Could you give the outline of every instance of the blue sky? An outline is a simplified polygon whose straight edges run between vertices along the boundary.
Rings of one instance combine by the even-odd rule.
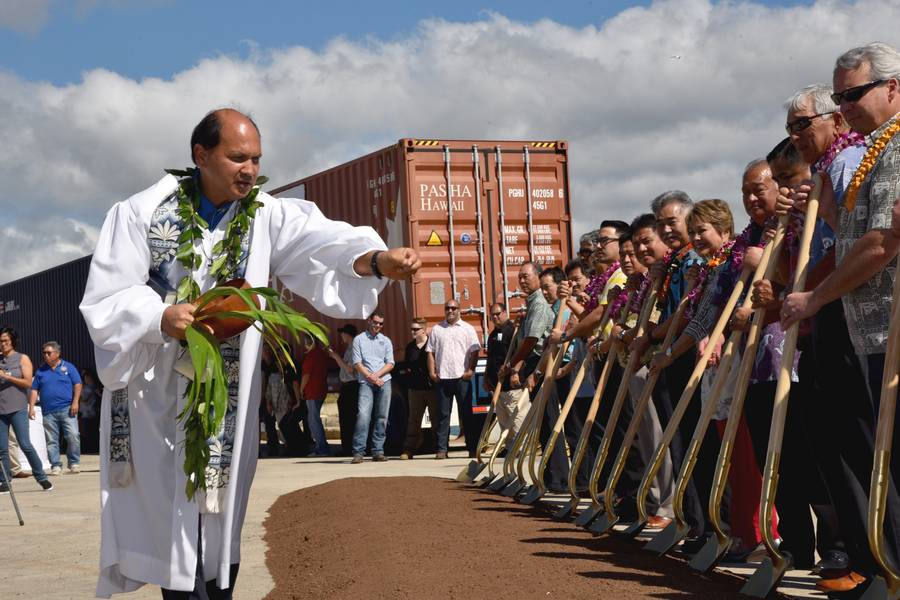
[[[605,20],[630,7],[651,5],[650,1],[596,0],[565,0],[557,3],[531,0],[506,1],[460,0],[439,3],[419,0],[385,1],[380,2],[335,0],[314,3],[291,0],[261,0],[257,2],[162,0],[1,0],[0,4],[30,5],[33,12],[49,1],[45,21],[35,14],[24,30],[0,26],[0,67],[30,81],[47,81],[59,85],[79,82],[84,71],[102,67],[133,79],[156,77],[167,79],[205,59],[225,54],[245,58],[257,48],[268,49],[301,45],[318,51],[337,36],[358,40],[371,35],[385,41],[413,34],[420,20],[434,18],[464,22],[477,21],[493,10],[515,21],[529,23],[545,18],[577,28],[592,25],[600,28]],[[806,5],[811,2],[785,0],[760,2],[772,6]]]
[[[297,180],[412,136],[439,139],[568,140],[575,234],[589,230],[601,218],[632,220],[659,192],[677,187],[697,198],[727,199],[740,225],[746,221],[739,190],[743,166],[766,153],[784,137],[784,100],[803,85],[829,82],[835,57],[849,48],[878,40],[900,47],[896,0],[745,0],[567,1],[351,2],[160,0],[0,0],[0,180],[0,206],[9,209],[0,221],[0,254],[6,258],[0,284],[91,253],[109,207],[159,180],[163,168],[185,166],[190,130],[210,108],[233,105],[252,114],[264,133],[263,171],[276,184]]]

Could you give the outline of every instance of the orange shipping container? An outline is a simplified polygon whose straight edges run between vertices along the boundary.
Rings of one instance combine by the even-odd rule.
[[[272,195],[309,199],[330,218],[373,227],[390,247],[409,246],[417,249],[424,265],[411,281],[390,283],[381,294],[380,305],[386,316],[385,334],[392,339],[398,358],[411,338],[408,325],[413,317],[425,317],[432,325],[443,319],[443,305],[451,296],[459,299],[464,319],[475,327],[483,343],[489,330],[489,303],[505,298],[513,310],[525,302],[517,283],[518,266],[530,259],[543,265],[562,265],[572,255],[567,142],[460,141],[401,139],[398,143],[330,169],[272,190]],[[305,301],[286,292],[287,299],[303,312],[326,323],[333,332],[342,323],[318,314]]]

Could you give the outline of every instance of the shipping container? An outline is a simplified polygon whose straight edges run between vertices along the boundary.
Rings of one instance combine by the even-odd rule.
[[[8,326],[15,329],[19,337],[19,350],[30,357],[36,368],[43,363],[41,352],[43,343],[51,340],[59,342],[62,348],[61,357],[72,363],[80,370],[95,368],[93,345],[83,318],[78,308],[84,293],[92,256],[87,256],[0,286],[0,327]]]
[[[413,317],[424,317],[433,325],[444,318],[443,305],[450,297],[458,298],[465,320],[475,327],[484,343],[489,332],[489,303],[506,298],[512,310],[525,303],[517,283],[518,267],[529,259],[546,266],[563,264],[572,255],[567,145],[565,141],[480,141],[400,139],[398,143],[346,163],[271,190],[275,196],[303,198],[315,202],[327,217],[357,225],[371,225],[390,247],[409,246],[418,250],[423,266],[411,281],[390,282],[380,297],[380,308],[385,314],[385,334],[393,340],[398,360],[411,338],[408,325]],[[304,300],[282,289],[284,297],[303,312],[323,322],[334,332],[342,322],[320,315]]]

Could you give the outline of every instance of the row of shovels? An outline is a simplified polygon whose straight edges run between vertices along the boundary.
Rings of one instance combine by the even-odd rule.
[[[546,445],[541,447],[539,438],[547,402],[551,400],[552,383],[569,344],[548,347],[546,375],[521,428],[509,445],[504,430],[486,459],[485,455],[496,422],[495,411],[501,384],[497,383],[492,396],[491,411],[482,428],[476,456],[456,479],[473,483],[485,468],[487,473],[477,484],[530,505],[547,494],[543,476],[577,392],[595,359],[590,353],[580,364]],[[884,523],[890,474],[890,460],[900,361],[900,277],[896,277],[877,429],[869,505],[868,532],[870,546],[882,572],[868,588],[864,598],[900,600],[900,577],[887,559],[884,544]],[[773,518],[781,452],[799,324],[793,324],[786,332],[781,367],[778,374],[760,502],[760,532],[768,555],[740,591],[748,596],[764,598],[774,589],[791,565],[790,555],[780,552],[773,534]],[[659,376],[659,370],[650,370],[602,492],[598,486],[609,454],[613,434],[629,390],[629,380],[641,367],[640,357],[633,351],[627,361],[588,480],[589,505],[578,513],[574,523],[598,534],[610,533],[619,521],[615,504],[615,490]],[[750,294],[743,294],[749,282],[773,278],[784,241],[787,217],[780,219],[774,237],[766,245],[757,268],[743,270],[701,354],[640,482],[637,495],[637,520],[621,532],[634,537],[647,526],[646,500],[715,348],[723,340],[726,326],[742,295],[744,307],[751,307]],[[720,511],[748,384],[761,335],[766,308],[755,309],[744,343],[727,424],[723,434],[707,510],[715,532],[689,563],[692,568],[706,573],[721,561],[732,543],[721,522]],[[704,439],[726,385],[744,333],[735,330],[723,345],[711,391],[703,407],[675,483],[672,522],[648,541],[646,548],[663,556],[686,537],[689,530],[682,503]],[[619,345],[613,345],[607,356],[571,460],[568,484],[570,498],[555,515],[559,519],[570,516],[583,500],[575,486],[611,368],[618,359]],[[804,227],[792,288],[799,291],[805,287],[813,227]],[[654,282],[640,308],[636,333],[640,337],[649,322],[660,283]],[[815,222],[822,182],[818,176],[806,208],[806,223]],[[671,323],[679,323],[688,305],[686,292]],[[670,326],[661,348],[670,347],[678,327]],[[602,331],[610,319],[606,313],[595,331]],[[501,449],[508,446],[500,468],[496,464]],[[557,315],[553,328],[560,328],[563,309]],[[620,316],[621,324],[628,318],[626,307]],[[515,347],[510,343],[507,362]]]

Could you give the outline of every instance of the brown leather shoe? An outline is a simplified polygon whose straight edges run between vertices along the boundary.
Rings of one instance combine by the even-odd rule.
[[[654,515],[647,518],[647,527],[657,529],[663,529],[669,525],[673,520],[670,518]]]
[[[866,581],[866,578],[858,573],[851,571],[847,576],[830,579],[824,579],[817,582],[815,587],[820,590],[826,592],[844,592],[852,590]]]
[[[435,455],[435,459],[446,459],[447,457],[447,452],[437,452]]]

